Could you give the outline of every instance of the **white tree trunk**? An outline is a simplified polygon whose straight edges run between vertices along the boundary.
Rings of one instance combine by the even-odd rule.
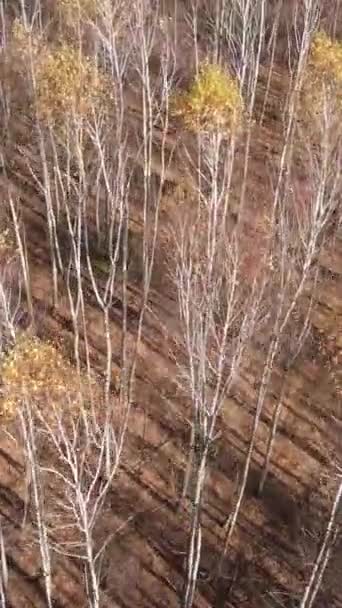
[[[326,529],[322,544],[314,564],[311,575],[306,587],[300,604],[300,608],[311,608],[320,586],[330,555],[332,541],[334,541],[334,536],[336,529],[335,521],[341,501],[342,493],[342,477],[338,486],[333,504],[331,509],[330,516]]]

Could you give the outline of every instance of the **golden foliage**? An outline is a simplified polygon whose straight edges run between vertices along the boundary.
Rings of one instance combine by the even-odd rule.
[[[19,91],[27,93],[29,89],[28,84],[31,77],[31,69],[35,64],[39,56],[43,51],[43,40],[42,35],[35,31],[30,29],[26,29],[23,23],[20,19],[16,18],[12,25],[10,42],[6,56],[7,62],[7,66],[6,77],[12,85],[14,91],[19,87]],[[25,94],[23,96],[24,103],[27,103],[27,98]],[[17,86],[24,83],[24,88]]]
[[[86,20],[91,20],[95,19],[99,11],[99,0],[58,0],[58,7],[60,10],[62,15],[66,20],[70,24],[74,23],[77,18],[80,18]]]
[[[61,122],[67,114],[79,117],[88,117],[93,110],[111,101],[111,93],[109,82],[89,58],[80,55],[79,51],[64,43],[59,47],[46,53],[37,65],[36,74],[36,85],[37,109],[41,118],[51,122]]]
[[[20,19],[16,18],[13,23],[12,28],[12,41],[15,47],[17,52],[21,54],[22,58],[24,58],[30,55],[34,58],[37,56],[41,49],[42,38],[35,32],[26,29],[23,23]]]
[[[16,246],[15,237],[12,230],[10,228],[6,228],[0,231],[0,255],[1,257],[6,255],[7,254],[16,252],[17,248]]]
[[[88,118],[93,110],[109,110],[113,99],[113,89],[109,79],[90,58],[82,54],[79,49],[63,40],[57,45],[53,46],[34,30],[27,30],[21,20],[15,19],[12,28],[12,65],[20,79],[33,76],[33,88],[35,92],[36,109],[40,118],[45,122],[64,125],[67,116]],[[68,4],[78,4],[70,0],[62,0]],[[96,0],[91,0],[94,5]]]
[[[242,122],[243,106],[237,81],[229,75],[219,66],[205,62],[200,68],[199,75],[195,79],[187,93],[177,96],[173,101],[173,114],[181,117],[187,129],[196,132],[211,132],[215,131],[232,132]]]
[[[303,89],[303,104],[305,109],[309,116],[313,118],[322,114],[326,103],[331,113],[331,111],[341,117],[342,107],[342,43],[331,39],[325,32],[317,32],[313,39],[309,55],[308,67]]]
[[[310,56],[309,66],[319,74],[321,78],[329,82],[339,83],[342,84],[342,43],[337,41],[333,41],[325,32],[318,32],[313,39]]]
[[[0,366],[1,391],[0,410],[0,420],[6,420],[14,418],[21,401],[26,397],[38,408],[49,408],[52,402],[55,406],[63,406],[67,399],[67,403],[76,403],[79,393],[79,383],[76,372],[52,343],[42,341],[24,333],[17,340],[14,346],[3,359]]]

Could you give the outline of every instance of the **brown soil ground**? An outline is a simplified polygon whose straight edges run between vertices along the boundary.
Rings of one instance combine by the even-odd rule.
[[[342,400],[342,231],[326,246],[319,260],[321,275],[315,294],[310,337],[300,357],[287,376],[283,410],[269,476],[261,499],[256,492],[270,423],[285,373],[280,367],[274,371],[270,393],[263,413],[242,513],[223,567],[223,577],[215,584],[212,577],[224,543],[224,525],[230,510],[252,427],[257,381],[261,374],[257,347],[250,354],[249,361],[232,396],[225,403],[219,422],[220,433],[210,460],[203,513],[203,548],[196,608],[263,608],[296,605],[308,576],[333,496],[332,464],[341,456]],[[179,396],[176,381],[177,370],[172,355],[179,329],[174,292],[166,275],[165,253],[161,245],[157,253],[157,272],[139,354],[136,394],[122,466],[97,527],[98,543],[117,530],[105,555],[102,588],[104,606],[122,608],[177,608],[184,575],[184,564],[190,504],[177,511],[177,502],[184,474],[189,431],[184,420],[188,413],[188,402]],[[39,334],[71,344],[71,317],[62,277],[58,309],[54,309],[51,299],[51,271],[44,202],[25,166],[25,157],[35,157],[34,143],[29,142],[28,125],[18,119],[17,137],[8,178],[1,177],[0,186],[1,203],[5,202],[9,187],[20,197],[22,219],[27,236],[33,297]],[[23,524],[26,497],[22,454],[16,443],[4,431],[0,431],[0,513],[9,569],[8,608],[42,608],[46,606],[31,507]],[[254,136],[247,198],[250,233],[256,243],[255,214],[259,214],[261,223],[265,209],[260,206],[260,200],[268,201],[265,168],[271,154],[277,154],[276,134],[280,132],[279,110],[286,85],[286,74],[280,65],[275,72],[263,126]],[[56,608],[68,608],[86,605],[81,571],[73,559],[57,558],[54,567],[54,595]],[[336,546],[316,604],[318,608],[342,608],[341,568],[342,564],[342,544]],[[86,319],[94,368],[101,372],[105,355],[101,314],[90,288],[86,303]],[[135,333],[137,302],[140,296],[139,281],[133,276],[130,288],[130,332]],[[120,305],[111,312],[114,363],[119,352],[121,326]],[[176,161],[170,170],[170,193],[183,176]],[[132,114],[139,116],[139,103],[135,100]],[[267,69],[261,76],[260,91],[265,83]],[[22,323],[25,327],[25,305],[23,301]],[[161,217],[162,223],[167,221],[167,211]],[[113,376],[119,369],[113,365]]]

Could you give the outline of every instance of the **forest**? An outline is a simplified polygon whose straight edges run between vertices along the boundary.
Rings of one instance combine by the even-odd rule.
[[[342,6],[340,0],[0,0],[0,608],[342,608]]]

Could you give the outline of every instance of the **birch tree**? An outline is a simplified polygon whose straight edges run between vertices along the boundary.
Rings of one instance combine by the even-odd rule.
[[[7,560],[5,543],[2,526],[2,522],[0,522],[0,555],[1,559],[0,561],[1,565],[0,580],[0,595],[1,605],[6,608],[6,592],[8,584],[8,567]]]
[[[160,63],[158,74],[152,72],[150,59],[161,39],[159,7],[153,12],[147,2],[136,2],[128,20],[118,19],[121,2],[104,4],[92,24],[97,55],[92,57],[85,56],[80,28],[74,44],[64,42],[48,49],[44,36],[35,38],[34,24],[22,4],[22,34],[28,45],[27,57],[39,154],[27,160],[31,178],[44,202],[51,259],[53,302],[58,309],[60,289],[66,287],[74,336],[74,354],[77,376],[74,384],[79,387],[83,369],[80,342],[84,340],[89,388],[92,392],[86,296],[90,293],[104,325],[104,398],[93,394],[89,403],[81,399],[79,412],[73,417],[60,410],[57,403],[49,399],[50,417],[44,409],[38,411],[27,397],[22,415],[22,429],[31,481],[39,543],[46,582],[47,603],[51,605],[52,555],[57,552],[80,560],[84,568],[89,607],[97,607],[101,605],[100,568],[105,546],[95,549],[94,531],[119,466],[130,416],[139,351],[148,305],[157,242],[160,205],[168,160],[166,145],[169,116],[169,95],[174,75],[175,61],[167,30],[161,32],[166,37],[158,48]],[[137,315],[137,329],[128,325],[129,284],[128,273],[128,238],[134,211],[130,204],[132,161],[143,168],[143,201],[141,218],[142,268],[143,277]],[[127,105],[123,95],[127,66],[136,72],[141,93],[142,134],[138,133],[138,150],[128,150]],[[119,387],[113,383],[113,340],[111,314],[114,300],[122,302]],[[59,516],[51,509],[43,482],[52,479],[62,491]],[[68,529],[74,533],[73,540],[64,542],[62,531],[56,523],[62,512],[66,517]],[[94,258],[94,238],[103,249],[105,262],[100,273]],[[157,189],[154,172],[155,132],[158,126],[159,172]],[[37,438],[49,446],[49,464],[36,447]],[[122,36],[126,30],[132,35],[127,50],[123,49]],[[66,390],[64,399],[72,411],[72,404]]]
[[[299,604],[300,608],[310,608],[314,605],[317,594],[319,592],[325,571],[330,559],[334,545],[340,533],[340,524],[338,520],[338,515],[341,502],[342,492],[342,487],[341,476],[339,475],[339,480],[336,489],[336,493],[332,504],[329,518],[318,554],[314,563],[313,564],[310,578],[305,588],[302,598]]]
[[[292,264],[288,265],[292,252],[289,220],[286,208],[290,188],[288,178],[292,168],[294,130],[299,100],[297,87],[301,88],[303,84],[305,67],[313,33],[317,23],[319,8],[315,1],[306,2],[303,23],[298,43],[299,55],[294,81],[295,85],[289,97],[288,113],[284,130],[284,141],[275,180],[270,222],[270,231],[271,237],[265,259],[266,266],[273,268],[275,260],[280,273],[279,293],[276,299],[266,355],[263,363],[259,388],[257,396],[252,431],[235,506],[227,519],[225,544],[221,562],[224,558],[234,531],[244,496],[260,420],[282,338],[305,287],[315,254],[320,233],[333,208],[329,194],[326,200],[326,206],[322,204],[322,196],[325,186],[318,188],[311,201],[313,213],[306,225],[306,241],[302,241],[302,225],[299,226],[299,238],[304,245],[301,265],[296,270]]]
[[[186,563],[186,579],[181,601],[184,608],[189,608],[193,605],[201,556],[201,513],[204,497],[208,452],[215,438],[217,418],[238,376],[241,362],[260,316],[260,306],[265,282],[256,280],[249,290],[244,290],[241,280],[241,265],[237,236],[229,233],[230,191],[241,100],[236,84],[221,72],[218,66],[203,65],[189,92],[177,100],[177,112],[186,126],[196,134],[198,149],[196,170],[197,186],[191,195],[193,211],[181,218],[174,231],[174,239],[177,254],[175,275],[184,342],[185,360],[180,369],[180,384],[191,399],[191,434],[190,451],[182,498],[189,492],[191,504],[190,535]]]

